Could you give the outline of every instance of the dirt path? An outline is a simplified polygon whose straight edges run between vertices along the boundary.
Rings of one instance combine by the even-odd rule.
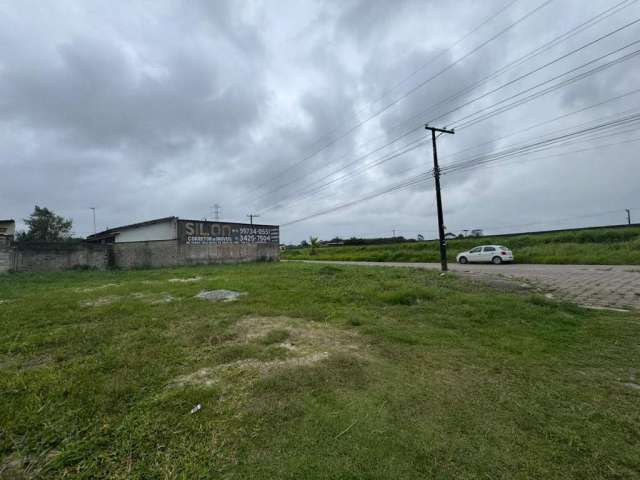
[[[572,301],[587,306],[640,310],[640,266],[574,265],[507,264],[503,265],[479,264],[450,264],[450,271],[472,276],[503,276],[508,278],[521,279],[538,286],[555,297]],[[310,261],[304,261],[310,263],[325,263],[385,267],[402,267],[432,269],[439,269],[441,264],[433,263],[393,262]]]

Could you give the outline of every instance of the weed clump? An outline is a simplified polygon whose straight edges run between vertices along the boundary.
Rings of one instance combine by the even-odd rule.
[[[334,276],[343,271],[342,270],[342,269],[332,266],[324,266],[319,269],[318,273],[319,275],[328,276]]]
[[[415,289],[403,288],[401,289],[380,293],[380,299],[385,303],[391,305],[401,305],[408,306],[417,304],[423,301],[435,300],[435,294],[425,289]]]

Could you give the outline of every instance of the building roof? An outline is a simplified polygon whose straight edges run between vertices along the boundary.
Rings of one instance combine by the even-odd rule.
[[[15,220],[13,219],[7,219],[3,220],[0,220],[0,223],[15,223]]]
[[[164,223],[175,220],[177,220],[177,217],[173,216],[151,220],[108,229],[98,233],[87,236],[87,240],[99,240],[103,238],[110,237],[125,230],[147,226],[155,224]]]

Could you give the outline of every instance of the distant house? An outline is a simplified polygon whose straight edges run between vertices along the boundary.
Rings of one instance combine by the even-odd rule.
[[[456,239],[457,237],[458,236],[451,232],[447,232],[445,235],[445,239],[449,240],[452,239]]]
[[[479,237],[483,236],[483,230],[481,229],[475,229],[471,230],[470,236],[475,237]]]
[[[0,220],[0,237],[10,237],[12,238],[15,234],[15,222],[12,218],[8,220]]]

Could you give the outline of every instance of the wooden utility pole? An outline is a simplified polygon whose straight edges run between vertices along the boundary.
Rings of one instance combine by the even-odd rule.
[[[441,195],[440,180],[440,171],[438,163],[436,140],[436,132],[451,134],[455,134],[454,130],[450,130],[431,127],[427,124],[424,129],[430,130],[432,135],[432,141],[435,185],[437,208],[438,224],[441,264],[441,269],[444,273],[448,270],[445,231],[443,217],[443,211]]]
[[[250,218],[250,224],[253,225],[253,219],[258,217],[261,215],[255,214],[247,214],[247,217]]]

